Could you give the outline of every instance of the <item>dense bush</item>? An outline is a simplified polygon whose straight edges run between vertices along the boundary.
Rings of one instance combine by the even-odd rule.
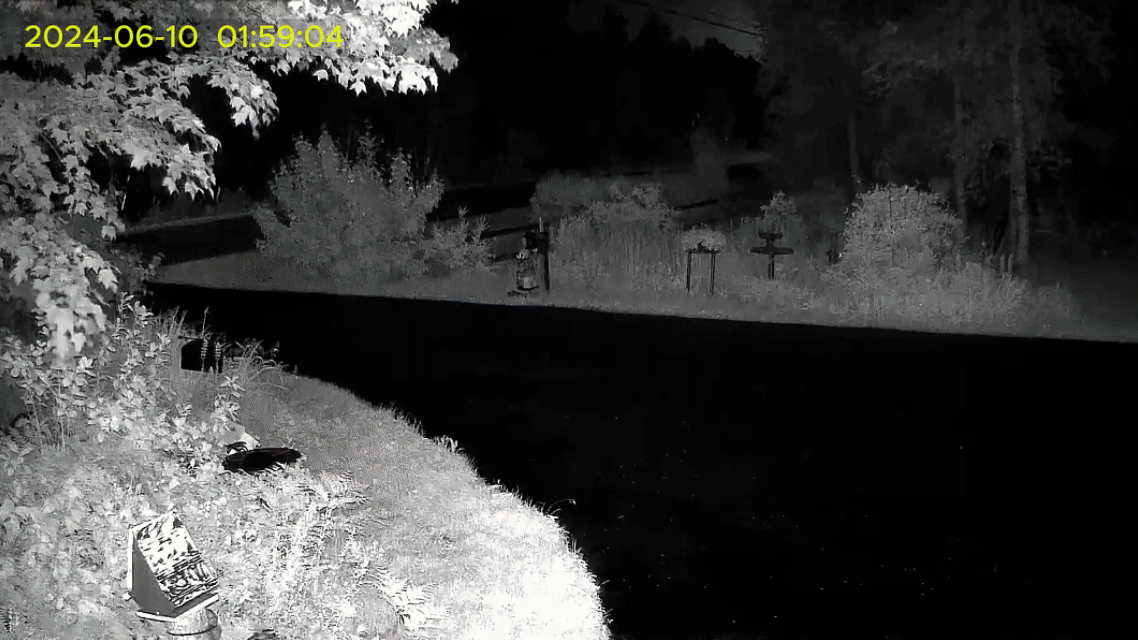
[[[755,226],[755,231],[783,234],[778,244],[792,247],[805,248],[808,244],[808,235],[807,226],[800,213],[794,200],[786,196],[783,192],[779,191],[774,194],[770,203],[759,208],[762,214],[761,220]],[[756,235],[752,244],[762,244],[766,242]]]
[[[273,178],[269,187],[287,215],[287,225],[262,205],[253,212],[267,239],[258,242],[258,248],[270,255],[283,257],[323,275],[373,285],[384,275],[388,280],[422,276],[432,258],[450,265],[469,266],[484,264],[490,250],[479,248],[483,227],[476,230],[474,239],[468,241],[465,221],[458,230],[425,238],[426,218],[440,200],[445,186],[433,175],[427,183],[419,184],[411,177],[411,162],[404,154],[395,155],[385,173],[375,166],[374,144],[368,135],[362,137],[356,161],[351,163],[339,153],[326,130],[315,146],[300,138],[295,156]]]
[[[659,200],[659,188],[654,185],[639,185],[628,188],[613,183],[603,200],[590,202],[580,213],[563,217],[553,228],[551,240],[552,265],[555,272],[564,272],[569,280],[592,288],[601,287],[618,281],[634,289],[660,289],[674,287],[682,262],[681,240],[673,218],[674,212]]]
[[[535,223],[540,219],[551,222],[566,216],[584,214],[597,219],[606,216],[622,219],[639,216],[646,220],[651,217],[660,218],[673,215],[672,207],[692,202],[687,184],[696,177],[683,174],[593,177],[571,176],[555,172],[540,180],[531,199],[530,221]],[[641,209],[655,211],[647,215]]]
[[[569,215],[582,213],[593,203],[607,200],[610,192],[609,187],[613,184],[614,178],[598,178],[586,176],[570,175],[556,171],[540,179],[530,202],[533,222],[540,218],[550,221]]]
[[[488,243],[481,238],[487,227],[486,218],[479,218],[472,229],[465,219],[466,213],[465,208],[459,207],[459,225],[443,229],[437,226],[433,228],[431,238],[427,241],[424,256],[425,261],[434,259],[450,269],[486,268],[492,258],[492,251]]]
[[[844,249],[841,264],[823,274],[824,279],[839,286],[846,293],[849,310],[872,321],[895,322],[899,320],[935,326],[1011,326],[1029,316],[1041,305],[1051,307],[1058,318],[1069,314],[1067,303],[1054,297],[1037,302],[1031,295],[1026,282],[1009,276],[1000,276],[991,266],[965,260],[963,225],[946,206],[941,196],[908,187],[889,186],[876,188],[862,195],[848,217],[843,235]]]
[[[899,269],[913,275],[933,276],[942,268],[954,262],[964,243],[963,222],[954,216],[941,196],[909,187],[890,186],[876,188],[860,195],[845,223],[843,234],[843,263],[853,268],[882,270]]]
[[[660,196],[660,188],[658,184],[646,184],[631,186],[614,183],[609,185],[607,199],[589,203],[584,214],[593,226],[598,230],[629,224],[644,224],[669,232],[675,229],[672,209],[662,202]]]
[[[556,171],[543,177],[537,184],[530,203],[533,223],[540,218],[550,221],[569,215],[583,212],[598,203],[620,203],[628,194],[642,191],[648,193],[661,206],[670,208],[722,197],[730,191],[727,175],[732,156],[725,148],[722,140],[716,139],[701,131],[692,134],[692,165],[682,165],[681,170],[660,168],[653,172],[634,175],[586,176],[565,174]]]

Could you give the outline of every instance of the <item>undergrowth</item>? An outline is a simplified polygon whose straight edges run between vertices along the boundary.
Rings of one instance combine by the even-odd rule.
[[[290,630],[284,637],[381,638],[399,623],[415,631],[442,613],[425,607],[425,594],[388,574],[380,548],[357,537],[351,510],[365,500],[359,485],[343,477],[296,467],[254,477],[224,472],[219,464],[234,433],[244,433],[235,418],[245,388],[265,383],[261,374],[277,366],[263,358],[257,344],[246,344],[229,372],[188,382],[177,361],[183,328],[177,316],[156,320],[140,303],[121,297],[114,325],[90,352],[63,366],[53,366],[44,342],[30,344],[12,335],[3,335],[0,374],[13,377],[28,404],[36,406],[32,435],[0,440],[0,606],[12,614],[15,637],[46,639],[160,638],[165,630],[137,618],[137,605],[128,601],[129,528],[168,513],[192,523],[192,536],[225,596],[214,610],[233,627],[256,629],[268,627]],[[340,557],[329,559],[320,554],[323,539],[334,534],[348,540]]]
[[[257,242],[258,249],[267,255],[281,257],[322,276],[368,288],[384,281],[396,281],[424,276],[433,262],[451,269],[484,268],[490,257],[489,246],[480,238],[486,227],[482,219],[472,230],[463,218],[456,229],[425,235],[427,215],[437,206],[445,187],[435,174],[421,183],[412,176],[413,159],[401,153],[394,156],[384,171],[377,167],[375,145],[370,135],[361,136],[354,161],[339,151],[326,130],[314,146],[301,138],[296,141],[296,153],[272,178],[269,187],[284,215],[284,221],[262,202],[252,211],[266,238]]]
[[[1058,288],[1036,293],[1025,280],[996,269],[988,257],[970,253],[963,227],[939,196],[910,187],[888,185],[864,193],[843,213],[834,214],[835,202],[824,194],[814,198],[776,193],[771,202],[740,223],[718,231],[715,294],[764,309],[808,310],[839,317],[844,321],[873,326],[917,325],[956,331],[1014,330],[1042,319],[1071,319],[1078,311],[1072,295]],[[662,302],[688,294],[688,249],[708,248],[711,229],[700,227],[681,233],[670,221],[676,215],[658,202],[642,197],[659,191],[641,188],[637,191],[612,190],[607,198],[563,216],[552,229],[551,271],[562,286],[579,286],[598,296],[622,291],[655,293]],[[779,279],[766,278],[766,255],[756,257],[749,249],[766,244],[759,232],[781,234],[775,245],[793,248],[794,254],[777,256]],[[710,263],[693,254],[691,281],[702,281]]]

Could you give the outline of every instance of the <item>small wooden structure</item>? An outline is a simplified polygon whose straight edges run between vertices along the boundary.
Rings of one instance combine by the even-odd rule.
[[[711,249],[701,246],[687,250],[686,288],[688,294],[690,294],[691,284],[690,286],[691,275],[692,255],[695,253],[711,255],[711,263],[710,294],[714,296],[714,287],[716,268],[716,257],[719,250]]]

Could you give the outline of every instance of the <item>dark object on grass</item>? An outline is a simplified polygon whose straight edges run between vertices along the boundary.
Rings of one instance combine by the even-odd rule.
[[[281,465],[294,463],[302,457],[302,453],[290,448],[260,448],[249,450],[244,442],[240,441],[226,446],[229,453],[224,460],[223,467],[226,471],[236,472],[240,471],[251,474],[258,473],[279,468]]]
[[[246,640],[279,640],[279,637],[273,629],[264,629],[256,632]]]

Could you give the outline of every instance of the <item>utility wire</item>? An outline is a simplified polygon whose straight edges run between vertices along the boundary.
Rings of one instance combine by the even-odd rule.
[[[670,14],[676,16],[685,18],[759,38],[765,38],[765,34],[759,31],[745,29],[715,21],[707,18],[677,11],[657,6],[647,2],[632,0],[613,0],[619,4],[624,4],[638,6],[646,8],[656,12]]]

